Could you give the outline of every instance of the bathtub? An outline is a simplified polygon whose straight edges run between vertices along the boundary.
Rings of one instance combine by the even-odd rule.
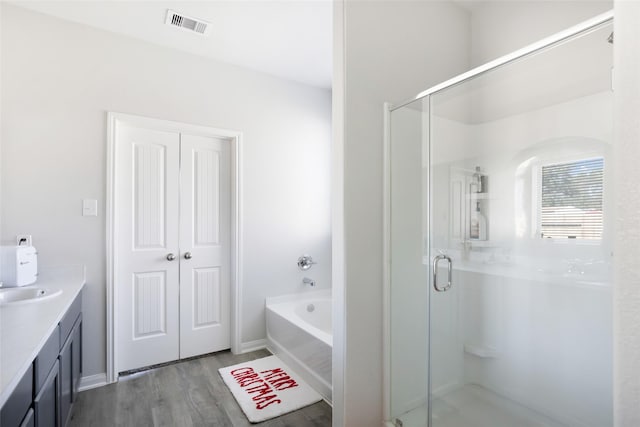
[[[332,343],[331,316],[331,293],[329,289],[325,291],[315,291],[294,295],[287,295],[266,299],[267,348],[281,359],[295,371],[328,402],[331,403]]]

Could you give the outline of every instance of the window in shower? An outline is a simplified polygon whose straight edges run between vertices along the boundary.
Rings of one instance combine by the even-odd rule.
[[[600,157],[568,162],[544,165],[540,169],[540,188],[541,192],[539,208],[540,228],[540,237],[546,239],[583,239],[598,240],[602,238],[603,222],[603,183],[604,159]]]

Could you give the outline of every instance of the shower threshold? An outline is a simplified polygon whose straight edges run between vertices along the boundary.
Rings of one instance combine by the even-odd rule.
[[[568,427],[564,424],[553,420],[542,414],[496,394],[480,386],[468,384],[441,396],[435,398],[433,402],[433,414],[432,427],[535,427]],[[400,424],[404,427],[427,427],[428,413],[426,404],[408,412],[399,417]]]

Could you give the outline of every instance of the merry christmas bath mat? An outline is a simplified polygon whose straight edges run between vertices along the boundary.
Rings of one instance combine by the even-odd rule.
[[[267,357],[219,369],[219,373],[251,423],[257,423],[298,409],[322,400],[321,396],[308,385],[275,355]]]

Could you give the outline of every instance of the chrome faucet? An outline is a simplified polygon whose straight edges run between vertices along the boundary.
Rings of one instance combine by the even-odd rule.
[[[307,277],[304,277],[303,279],[303,283],[312,287],[314,287],[316,284],[315,280],[311,279]]]
[[[315,263],[310,255],[305,254],[298,258],[297,263],[298,268],[303,271],[310,269],[312,265],[317,264]]]

